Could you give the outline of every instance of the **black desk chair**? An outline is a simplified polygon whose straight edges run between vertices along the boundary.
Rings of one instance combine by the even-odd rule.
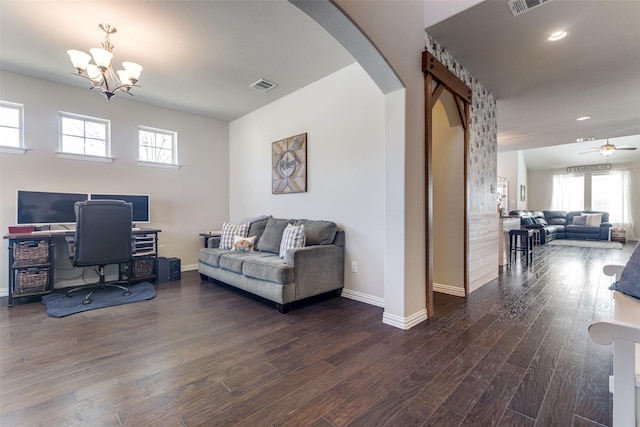
[[[127,287],[131,283],[127,280],[120,280],[106,283],[104,270],[106,265],[130,262],[132,255],[132,204],[117,200],[90,200],[75,203],[76,223],[75,237],[70,243],[70,256],[73,266],[79,267],[94,266],[98,267],[99,282],[85,285],[71,289],[66,293],[67,297],[75,291],[90,290],[83,303],[89,305],[91,295],[97,290],[109,286],[120,288],[124,291],[124,296],[131,295]]]

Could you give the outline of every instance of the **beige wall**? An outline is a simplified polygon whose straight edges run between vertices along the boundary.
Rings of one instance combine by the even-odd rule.
[[[71,192],[135,193],[151,194],[151,226],[160,228],[160,255],[181,258],[183,268],[194,268],[197,263],[197,252],[202,243],[197,233],[220,225],[228,216],[228,124],[208,118],[151,106],[118,95],[108,104],[98,93],[6,72],[0,73],[0,92],[2,100],[24,104],[25,143],[29,151],[24,155],[0,154],[0,228],[5,231],[16,222],[16,193],[17,189]],[[110,120],[113,163],[106,163],[61,159],[55,154],[58,149],[58,111],[81,114]],[[142,125],[176,131],[178,135],[178,158],[182,167],[178,170],[137,166],[137,125]],[[0,292],[7,293],[7,256],[0,258]],[[58,277],[78,275],[59,271]]]
[[[465,222],[464,207],[464,132],[455,103],[450,92],[445,91],[433,108],[432,154],[435,160],[432,164],[433,208],[433,278],[435,291],[461,296],[465,296],[464,281],[464,229],[461,225]]]

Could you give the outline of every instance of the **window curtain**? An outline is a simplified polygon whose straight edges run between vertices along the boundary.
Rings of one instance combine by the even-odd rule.
[[[605,211],[609,212],[609,221],[616,227],[621,227],[626,229],[626,239],[634,239],[633,232],[633,218],[631,205],[632,201],[632,191],[631,174],[629,170],[611,170],[608,175],[594,176],[592,194],[592,209]]]
[[[553,174],[553,184],[551,206],[551,210],[560,210],[567,211],[580,210],[584,209],[584,175],[562,174]]]

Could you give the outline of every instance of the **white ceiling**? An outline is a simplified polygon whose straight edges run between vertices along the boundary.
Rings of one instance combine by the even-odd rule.
[[[534,169],[546,168],[553,164],[562,167],[606,162],[601,155],[576,155],[581,151],[602,145],[605,141],[594,141],[581,146],[575,145],[577,138],[592,137],[619,145],[629,143],[640,148],[640,142],[637,138],[623,142],[614,138],[640,134],[640,0],[554,0],[514,18],[505,0],[488,0],[428,28],[428,32],[485,86],[498,100],[498,139],[499,151],[525,150],[531,148],[564,145],[548,150],[525,151],[527,166]],[[618,151],[608,160],[612,163],[640,162],[640,149],[635,151]],[[545,40],[548,34],[563,28],[569,33],[565,39],[552,43]],[[576,121],[580,116],[591,116],[592,120]]]
[[[135,100],[230,121],[299,89],[354,62],[353,58],[337,41],[299,9],[285,1],[199,1],[179,0],[157,1],[118,1],[0,0],[0,49],[2,69],[79,87],[89,87],[85,80],[69,74],[74,71],[66,51],[72,49],[87,51],[100,45],[105,36],[97,24],[104,22],[114,25],[119,31],[110,37],[114,46],[114,63],[119,69],[121,61],[134,61],[144,66],[139,84],[143,87],[132,89]],[[250,85],[261,78],[277,83],[278,87],[266,93],[250,89]],[[110,102],[115,103],[127,94],[120,94]],[[87,96],[99,96],[88,92]]]
[[[77,87],[89,87],[83,79],[69,74],[73,71],[66,49],[88,50],[104,40],[98,24],[106,21],[119,29],[112,37],[116,65],[128,59],[144,66],[140,81],[141,87],[133,90],[135,100],[230,121],[305,86],[354,62],[353,57],[332,37],[298,8],[286,1],[153,0],[137,1],[83,0],[0,0],[0,68]],[[459,60],[498,100],[499,151],[563,145],[551,152],[525,150],[529,168],[547,167],[553,158],[564,166],[604,162],[603,156],[574,154],[601,145],[597,140],[582,147],[575,146],[575,138],[591,136],[618,144],[617,137],[640,134],[640,0],[556,0],[513,18],[505,0],[425,0],[425,23],[437,22],[459,10],[473,6],[456,15],[428,27],[427,31]],[[249,85],[262,77],[280,85],[266,94],[250,89]],[[640,161],[640,150],[614,153],[610,163]],[[554,45],[545,40],[548,33],[564,27],[570,36]],[[593,119],[578,123],[575,118],[588,114]],[[638,140],[629,140],[631,144],[640,147]],[[110,102],[117,104],[123,93]],[[99,96],[88,91],[86,96]]]

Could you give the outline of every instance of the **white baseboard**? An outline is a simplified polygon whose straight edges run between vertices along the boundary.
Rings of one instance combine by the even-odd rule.
[[[384,308],[384,299],[367,294],[343,288],[341,296],[350,299],[354,300],[379,307]]]
[[[414,326],[420,323],[428,318],[426,308],[408,317],[402,317],[390,314],[386,312],[383,315],[383,323],[405,330],[409,329]]]
[[[190,264],[188,265],[181,265],[181,272],[191,271],[199,269],[198,268],[198,264]]]
[[[464,288],[457,287],[453,286],[434,283],[433,286],[433,291],[447,294],[455,296],[464,297],[466,296]]]

